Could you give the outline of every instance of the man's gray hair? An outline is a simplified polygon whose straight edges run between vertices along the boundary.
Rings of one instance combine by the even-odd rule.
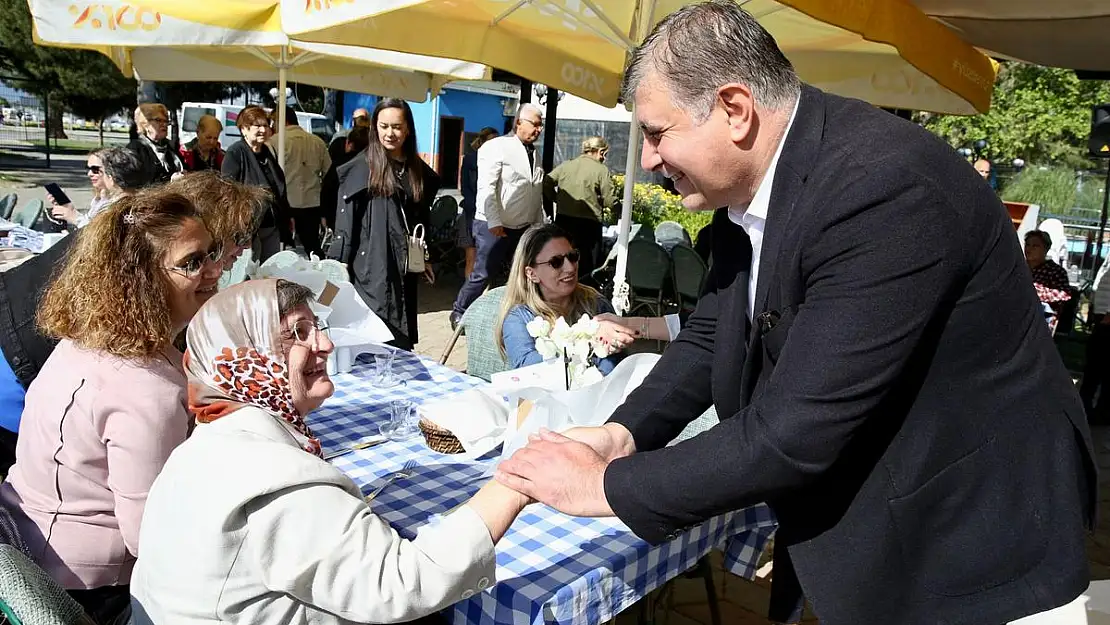
[[[544,117],[543,109],[534,103],[528,102],[529,103],[524,103],[519,106],[514,120],[514,127],[524,113],[529,112],[535,113],[539,118],[542,121]]]
[[[703,122],[711,112],[718,89],[727,83],[743,83],[749,87],[757,104],[767,109],[779,110],[792,105],[799,95],[801,84],[792,65],[786,58],[771,35],[748,13],[731,0],[713,0],[684,7],[664,18],[633,53],[626,69],[622,90],[624,101],[632,102],[636,91],[646,76],[652,73],[660,77],[671,93],[672,102],[678,107],[686,109],[697,124]]]

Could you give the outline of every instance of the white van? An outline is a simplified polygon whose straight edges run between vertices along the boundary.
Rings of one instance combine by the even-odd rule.
[[[181,128],[179,139],[182,146],[195,138],[197,121],[204,115],[214,115],[223,125],[223,130],[220,136],[220,145],[225,150],[242,137],[236,125],[237,115],[244,106],[210,103],[184,103],[180,112]],[[315,134],[328,141],[334,133],[324,115],[297,111],[297,123],[308,132]]]
[[[237,115],[244,106],[212,103],[199,103],[185,102],[179,112],[181,127],[179,134],[179,141],[183,145],[195,139],[197,122],[203,115],[212,115],[220,121],[223,127],[220,137],[220,145],[225,150],[241,138],[241,134],[236,125]]]

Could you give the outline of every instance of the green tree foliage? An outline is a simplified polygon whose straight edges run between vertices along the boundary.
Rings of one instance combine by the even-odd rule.
[[[991,109],[987,113],[975,116],[941,116],[921,114],[925,126],[957,148],[970,147],[977,140],[984,139],[989,143],[984,155],[993,160],[1024,159],[1027,163],[1039,165],[1057,165],[1072,168],[1091,168],[1094,164],[1087,157],[1086,141],[1089,134],[1091,109],[1094,105],[1110,101],[1110,81],[1080,81],[1072,71],[1038,66],[1015,62],[1005,62],[1002,67],[994,90]]]
[[[14,86],[40,96],[49,96],[52,105],[51,122],[56,132],[61,132],[61,117],[63,106],[88,119],[99,120],[135,104],[136,81],[123,75],[108,58],[96,52],[39,46],[33,43],[31,33],[31,17],[26,0],[0,0],[0,71],[17,79],[8,81]]]

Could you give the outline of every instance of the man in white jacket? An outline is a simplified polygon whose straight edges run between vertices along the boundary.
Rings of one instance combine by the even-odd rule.
[[[543,111],[533,103],[521,104],[517,113],[512,134],[488,140],[478,151],[478,175],[476,199],[476,212],[472,233],[476,242],[477,252],[473,271],[458,293],[451,316],[452,328],[456,325],[468,306],[483,293],[489,281],[499,284],[504,281],[505,265],[512,257],[521,236],[528,227],[543,222],[542,194],[544,174],[534,143],[540,136],[543,125]]]

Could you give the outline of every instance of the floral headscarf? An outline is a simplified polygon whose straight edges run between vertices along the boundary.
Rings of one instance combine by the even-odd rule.
[[[259,408],[283,420],[296,433],[305,451],[322,457],[321,446],[294,405],[280,334],[281,321],[278,308],[277,280],[252,280],[219,292],[203,305],[188,327],[184,364],[188,378],[188,406],[196,416],[198,423],[209,423],[247,405]]]

